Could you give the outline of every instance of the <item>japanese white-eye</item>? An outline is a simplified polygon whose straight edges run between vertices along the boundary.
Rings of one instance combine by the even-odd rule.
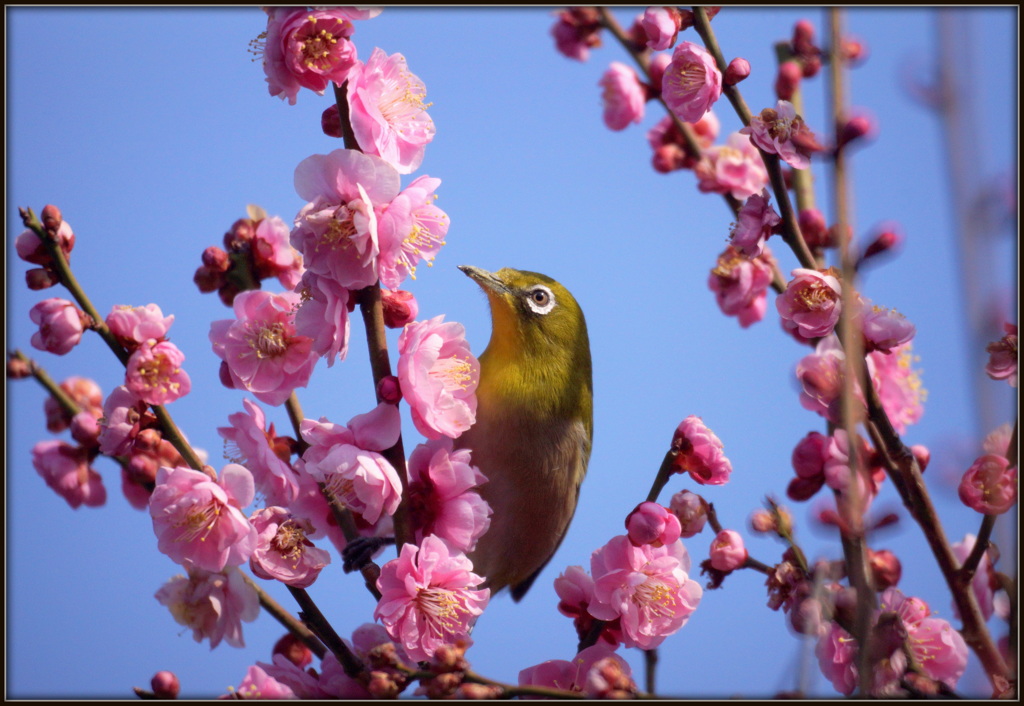
[[[485,577],[492,594],[508,586],[514,600],[520,600],[560,545],[572,520],[591,452],[593,425],[591,357],[584,314],[568,289],[543,274],[506,268],[493,273],[469,265],[458,268],[478,283],[488,297],[492,318],[492,335],[481,357],[475,424],[455,441],[456,447],[471,449],[473,462],[489,480],[478,490],[492,508],[491,526],[470,555],[476,573]]]

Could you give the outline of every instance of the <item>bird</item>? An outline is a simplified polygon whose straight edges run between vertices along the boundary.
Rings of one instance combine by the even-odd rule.
[[[488,296],[492,321],[492,335],[481,357],[475,423],[455,440],[455,447],[470,449],[472,462],[488,480],[478,490],[492,508],[491,524],[469,556],[476,573],[484,578],[493,595],[507,587],[516,603],[522,599],[562,542],[573,518],[591,453],[593,433],[592,365],[586,323],[582,310],[568,290],[555,280],[540,273],[504,268],[492,273],[474,266],[459,266]]]

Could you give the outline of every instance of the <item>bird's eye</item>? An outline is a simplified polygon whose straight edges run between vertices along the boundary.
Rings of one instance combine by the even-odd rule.
[[[526,301],[530,309],[537,314],[546,314],[550,312],[555,304],[554,297],[551,291],[546,286],[540,285],[536,285],[526,293]]]

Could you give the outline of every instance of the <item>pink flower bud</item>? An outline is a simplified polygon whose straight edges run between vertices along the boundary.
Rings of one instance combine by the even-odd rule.
[[[655,170],[660,173],[667,173],[684,168],[685,164],[685,153],[683,149],[677,145],[673,144],[666,144],[658,147],[654,152],[652,159],[652,165]]]
[[[775,91],[779,99],[789,101],[798,89],[803,75],[803,70],[801,66],[798,62],[790,60],[782,63],[779,67],[775,84]]]
[[[843,147],[856,140],[867,137],[873,138],[877,132],[877,123],[869,116],[863,114],[850,117],[842,127],[838,136],[838,143],[837,147]]]
[[[794,53],[802,56],[813,55],[819,51],[814,43],[815,31],[813,24],[808,19],[803,19],[794,24],[794,32],[792,40],[792,45]]]
[[[776,528],[774,519],[769,511],[762,509],[758,509],[753,512],[750,518],[750,522],[751,528],[754,532],[762,534],[774,532]]]
[[[729,530],[723,530],[717,534],[710,547],[710,558],[712,567],[723,572],[729,572],[741,567],[747,561],[748,553],[744,546],[743,540],[737,531]]]
[[[47,251],[45,246],[39,236],[33,230],[25,230],[16,237],[15,242],[16,251],[20,259],[32,264],[43,265],[48,265],[52,263],[52,259]]]
[[[918,444],[910,447],[910,449],[918,463],[920,471],[923,473],[929,464],[930,460],[930,452],[927,447]]]
[[[152,678],[151,683],[151,687],[155,697],[158,699],[176,699],[180,691],[180,685],[179,680],[176,675],[172,672],[164,670],[156,673]]]
[[[675,494],[671,499],[669,509],[678,519],[680,523],[680,536],[686,538],[692,537],[701,532],[707,521],[706,509],[700,496],[688,490],[684,490]]]
[[[63,221],[62,214],[59,208],[53,205],[47,204],[42,210],[40,220],[45,228],[52,233],[56,233]]]
[[[650,85],[646,87],[655,92],[655,95],[660,94],[660,92],[665,70],[671,62],[671,55],[667,53],[658,53],[651,57],[649,64],[648,71]]]
[[[208,246],[201,255],[203,265],[212,270],[222,272],[227,272],[230,267],[230,259],[226,252],[217,246]]]
[[[7,362],[7,378],[14,380],[27,378],[32,375],[31,364],[27,361],[20,358],[10,357]]]
[[[681,26],[682,18],[679,10],[674,7],[647,7],[640,20],[640,26],[643,32],[643,38],[646,46],[656,51],[660,51],[670,48],[674,43]]]
[[[895,249],[901,246],[904,238],[896,228],[888,227],[880,231],[875,238],[865,249],[862,259],[865,260],[876,255]]]
[[[724,76],[724,81],[726,85],[735,85],[747,78],[750,74],[750,64],[746,59],[738,57],[730,61]]]
[[[201,293],[208,293],[216,291],[225,285],[226,280],[223,272],[210,268],[205,265],[201,265],[196,271],[193,277],[193,281]]]
[[[875,590],[881,591],[898,584],[901,577],[901,564],[898,558],[889,550],[872,551],[869,547],[868,552],[869,565],[875,585]]]
[[[815,55],[804,58],[802,65],[802,74],[804,78],[811,78],[818,74],[820,71],[822,64],[820,56]]]
[[[381,379],[377,386],[377,393],[382,402],[390,404],[397,404],[402,398],[402,393],[399,380],[394,374]]]
[[[385,325],[390,328],[401,328],[415,320],[418,313],[418,304],[412,293],[404,290],[395,290],[381,289],[383,312]]]
[[[1011,387],[1017,387],[1018,332],[1016,324],[1004,323],[1005,334],[1002,339],[990,343],[986,346],[986,350],[989,354],[989,359],[985,367],[986,374],[993,380],[1006,380]]]
[[[812,430],[795,447],[792,456],[792,465],[798,477],[808,479],[817,478],[823,474],[825,457],[825,451],[829,442],[829,437]]]
[[[625,523],[630,541],[635,545],[651,544],[655,547],[671,544],[681,537],[681,525],[679,519],[671,512],[656,502],[642,502],[627,517]]]
[[[83,322],[85,315],[70,301],[58,298],[51,298],[39,302],[30,309],[29,314],[32,321],[41,327],[31,338],[31,345],[39,350],[43,350],[59,355],[64,355],[77,345],[81,339],[84,329]]]
[[[98,446],[98,439],[100,430],[99,421],[90,411],[82,411],[73,417],[71,421],[70,427],[72,438],[85,448],[93,448]]]
[[[804,239],[808,246],[812,248],[818,248],[831,247],[833,244],[828,237],[827,226],[823,214],[817,209],[805,209],[799,212],[798,220],[798,224]]]
[[[844,57],[851,65],[861,63],[867,58],[868,52],[866,44],[861,39],[854,37],[844,37],[841,41],[841,51]]]
[[[59,278],[53,271],[46,268],[33,268],[26,271],[25,276],[27,287],[34,292],[52,287],[59,283]]]
[[[323,133],[329,137],[342,138],[343,134],[338,107],[336,103],[332,103],[328,108],[323,111],[321,118],[321,125]]]
[[[1005,513],[1015,505],[1017,500],[1017,467],[1010,467],[1007,459],[999,455],[987,454],[978,458],[965,473],[958,488],[959,497],[964,504],[980,513],[994,515]]]

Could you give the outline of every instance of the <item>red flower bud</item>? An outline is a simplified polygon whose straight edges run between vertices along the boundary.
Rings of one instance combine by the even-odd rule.
[[[331,105],[323,111],[321,118],[321,127],[325,135],[336,138],[342,138],[343,134],[338,107],[336,103]]]
[[[55,273],[47,268],[33,268],[25,272],[26,284],[30,290],[36,291],[49,288],[58,284],[59,279]]]
[[[180,691],[180,684],[178,679],[174,673],[166,670],[155,673],[151,681],[151,687],[156,698],[161,699],[176,699]]]
[[[10,357],[7,362],[7,377],[10,379],[23,379],[31,376],[31,366],[29,362],[18,358]]]
[[[399,381],[396,376],[390,375],[381,379],[377,386],[377,393],[382,402],[390,404],[397,404],[402,398],[402,394]]]
[[[868,548],[868,556],[869,564],[876,590],[881,591],[898,584],[901,577],[901,564],[897,557],[889,550],[874,551]]]
[[[869,117],[865,115],[857,115],[848,119],[841,129],[838,136],[838,147],[843,147],[856,140],[867,137],[872,137],[877,133],[877,128],[873,120]]]
[[[846,61],[852,64],[862,63],[867,58],[868,52],[867,48],[863,41],[857,38],[851,37],[846,37],[841,40],[841,51]]]
[[[226,273],[230,266],[230,259],[226,252],[217,246],[208,246],[202,254],[202,261],[203,265],[213,270]]]
[[[272,654],[280,654],[300,668],[304,668],[312,662],[312,652],[307,646],[290,633],[287,633],[276,642],[272,650]]]
[[[799,212],[798,220],[798,224],[805,241],[809,247],[816,248],[820,248],[831,247],[833,244],[829,238],[824,215],[817,209],[805,209]]]
[[[62,214],[59,208],[53,205],[47,204],[43,209],[41,213],[41,221],[43,225],[51,234],[55,234],[63,221]]]
[[[655,170],[660,173],[667,173],[684,168],[685,154],[682,148],[674,144],[665,144],[656,149],[652,158],[652,165]]]
[[[825,480],[824,475],[811,478],[806,478],[796,477],[791,479],[786,492],[788,497],[795,501],[806,501],[821,489]]]
[[[902,244],[903,238],[895,228],[884,228],[867,247],[864,252],[863,257],[865,260],[876,255],[892,250],[898,247]]]
[[[383,314],[385,325],[390,328],[400,328],[415,320],[418,313],[418,304],[411,292],[403,290],[395,290],[381,289],[383,309]]]

